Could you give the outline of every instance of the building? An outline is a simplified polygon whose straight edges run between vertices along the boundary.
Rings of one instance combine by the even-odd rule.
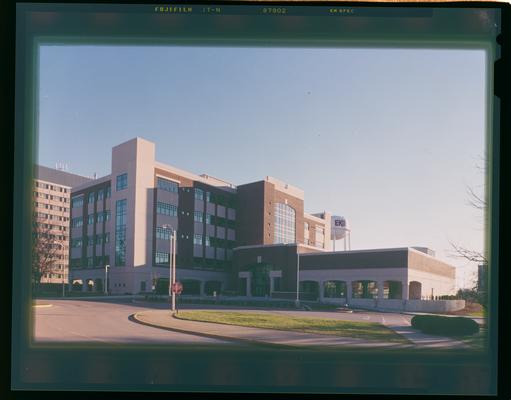
[[[300,278],[303,294],[322,300],[340,292],[335,282],[346,282],[348,301],[353,288],[357,297],[361,281],[362,295],[379,298],[402,299],[419,299],[454,293],[454,268],[436,259],[432,251],[425,248],[414,248],[333,252],[330,236],[331,214],[325,211],[311,214],[304,212],[304,194],[302,190],[271,177],[255,182],[237,186],[206,174],[198,175],[155,161],[155,144],[138,137],[112,148],[111,174],[75,187],[72,191],[70,256],[71,274],[76,290],[102,290],[108,266],[108,290],[112,293],[128,293],[151,292],[157,280],[169,282],[170,239],[173,228],[177,232],[176,257],[177,279],[184,284],[184,294],[201,295],[227,291],[246,296],[279,296],[296,292],[297,266],[300,261]]]
[[[34,183],[33,192],[35,233],[40,236],[39,240],[48,241],[50,245],[55,246],[55,251],[52,251],[49,268],[44,268],[40,283],[58,283],[67,282],[68,276],[69,246],[70,197],[73,186],[87,182],[91,179],[61,170],[36,165],[34,169]]]

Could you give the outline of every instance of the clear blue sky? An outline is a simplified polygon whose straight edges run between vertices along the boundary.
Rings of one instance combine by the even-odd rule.
[[[477,168],[485,151],[485,52],[473,50],[217,48],[180,47],[42,46],[40,52],[39,163],[53,168],[58,161],[68,162],[70,173],[104,176],[110,172],[111,147],[137,136],[156,142],[157,160],[197,173],[207,173],[237,184],[252,182],[270,175],[304,189],[306,212],[328,211],[348,217],[352,226],[352,249],[416,246],[427,246],[435,250],[440,258],[459,267],[458,284],[462,285],[464,270],[467,284],[475,266],[448,256],[449,240],[476,250],[482,250],[483,239],[482,216],[467,204],[467,185],[482,193],[484,176]]]

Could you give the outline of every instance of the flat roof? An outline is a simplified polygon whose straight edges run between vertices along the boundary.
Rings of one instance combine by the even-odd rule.
[[[91,181],[91,178],[90,178],[60,170],[36,164],[34,167],[34,178],[40,180],[56,184],[73,188],[80,185]]]

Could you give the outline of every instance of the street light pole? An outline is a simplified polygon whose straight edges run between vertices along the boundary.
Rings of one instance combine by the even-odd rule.
[[[108,294],[108,270],[110,266],[108,265],[109,264],[105,265],[105,279],[104,292],[107,296]]]
[[[299,276],[300,260],[298,244],[297,242],[297,264],[296,289],[296,298],[295,303],[296,307],[299,307],[300,303],[299,298]]]
[[[175,283],[176,267],[175,269],[176,237],[176,230],[170,225],[163,225],[162,228],[171,230],[171,235],[169,238],[169,251],[170,249],[169,258],[169,296],[171,300],[171,311],[174,312],[175,310],[175,294],[172,290],[173,284]]]

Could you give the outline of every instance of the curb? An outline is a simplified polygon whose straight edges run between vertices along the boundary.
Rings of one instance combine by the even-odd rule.
[[[278,344],[267,342],[220,335],[186,330],[184,329],[168,327],[150,323],[141,320],[137,318],[138,312],[129,316],[128,319],[133,322],[152,327],[175,332],[180,333],[187,334],[214,339],[234,342],[275,349],[296,349],[316,351],[319,350],[328,350],[330,346],[325,346],[325,348],[317,348],[316,346],[304,345],[282,344]],[[417,346],[413,342],[406,338],[410,343],[393,346],[390,346],[391,349],[400,348],[413,348]],[[358,345],[350,345],[346,346],[351,350],[355,349]],[[178,317],[172,315],[172,318],[179,319]],[[380,350],[388,350],[386,347]]]
[[[297,346],[276,344],[265,342],[253,340],[220,335],[201,332],[191,331],[154,324],[143,321],[137,318],[138,312],[129,316],[128,319],[133,322],[152,327],[169,331],[185,334],[193,335],[212,339],[235,342],[252,345],[276,349],[277,348],[281,349],[290,348],[297,348]],[[173,316],[172,316],[172,318],[179,319]]]

